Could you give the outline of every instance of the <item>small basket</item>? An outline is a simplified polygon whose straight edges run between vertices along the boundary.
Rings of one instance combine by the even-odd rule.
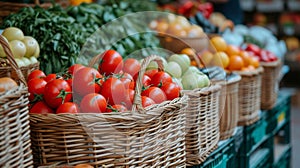
[[[200,52],[204,49],[208,48],[209,46],[209,41],[208,41],[206,36],[200,37],[191,38],[187,37],[178,37],[167,34],[160,34],[156,37],[158,37],[163,48],[164,48],[175,53],[179,53],[185,48],[191,48],[195,49],[196,52]]]
[[[220,140],[224,140],[229,138],[232,137],[238,122],[239,111],[238,96],[239,82],[241,78],[238,74],[234,73],[230,74],[227,74],[227,77],[230,76],[226,81],[221,81],[215,82],[222,86],[220,97],[220,114],[219,112],[220,120],[219,126],[220,132]]]
[[[52,6],[52,3],[48,2],[44,3],[40,3],[40,0],[34,0],[34,3],[22,3],[10,2],[6,2],[0,1],[0,24],[1,24],[4,18],[9,15],[13,13],[14,13],[18,12],[21,8],[28,7],[33,7],[37,5],[43,8],[48,8]],[[59,4],[64,7],[68,6],[69,5],[69,1],[67,0],[56,0],[55,2]]]
[[[9,77],[15,80],[19,79],[18,78],[18,76],[16,72],[10,65],[7,61],[7,59],[0,58],[0,63],[2,64],[6,64],[6,65],[2,67],[0,65],[0,77]],[[18,68],[20,69],[22,73],[25,78],[26,81],[28,76],[33,70],[39,69],[39,62],[26,66]]]
[[[261,100],[261,91],[262,77],[263,69],[264,68],[260,67],[256,69],[249,72],[240,71],[236,71],[241,77],[239,84],[238,98],[239,102],[239,116],[238,125],[241,126],[246,126],[251,124],[259,120],[259,116]]]
[[[260,63],[264,69],[264,71],[262,75],[261,100],[261,109],[263,110],[267,110],[272,109],[275,105],[277,98],[279,87],[279,77],[281,64],[281,60],[278,59],[277,61],[273,62],[266,63],[262,62]]]
[[[36,166],[42,166],[51,165],[57,163],[62,164],[74,165],[82,163],[87,163],[96,167],[185,167],[185,115],[184,111],[187,106],[188,96],[183,96],[170,101],[166,101],[160,104],[150,106],[144,109],[141,104],[141,89],[143,75],[148,64],[152,61],[156,61],[161,70],[163,66],[161,58],[157,56],[149,56],[143,61],[136,85],[133,108],[132,112],[93,114],[95,113],[63,114],[54,114],[44,115],[34,114],[30,115],[33,150]]]
[[[188,106],[186,110],[186,155],[186,160],[187,166],[199,165],[200,163],[204,162],[211,152],[216,149],[219,141],[219,96],[221,87],[219,84],[199,89],[181,91],[189,97]]]
[[[0,43],[8,57],[8,59],[11,63],[12,67],[17,73],[19,78],[20,84],[18,87],[8,91],[0,94],[0,129],[1,127],[0,136],[0,167],[17,167],[28,168],[33,167],[33,162],[32,157],[30,136],[28,108],[29,101],[28,98],[28,93],[24,77],[20,71],[17,64],[14,59],[11,51],[8,44],[0,34]]]

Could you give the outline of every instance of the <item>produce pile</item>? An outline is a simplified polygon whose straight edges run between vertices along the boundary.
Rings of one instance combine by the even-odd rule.
[[[37,63],[37,58],[39,57],[40,51],[39,43],[33,37],[29,36],[24,36],[24,33],[19,29],[15,27],[10,27],[3,30],[2,34],[1,34],[8,43],[11,49],[13,55],[19,67],[22,67]],[[2,46],[0,46],[0,61],[1,67],[5,67],[10,62],[5,58],[7,57]]]
[[[27,35],[34,37],[39,42],[41,50],[39,59],[41,69],[47,74],[60,72],[65,70],[70,66],[77,62],[77,59],[81,52],[82,47],[86,41],[98,28],[112,20],[131,12],[127,8],[130,4],[130,0],[129,2],[117,3],[113,5],[85,4],[84,3],[78,6],[75,6],[64,9],[59,6],[52,7],[46,10],[40,7],[28,8],[22,8],[18,13],[9,15],[3,22],[0,28],[14,27],[18,27]],[[151,33],[141,33],[133,36],[129,36],[122,39],[111,46],[107,46],[108,42],[102,39],[97,46],[101,45],[106,49],[116,49],[121,55],[126,56],[134,51],[144,48],[155,50],[154,48],[159,46],[159,40]],[[145,30],[149,30],[147,25],[139,24],[140,20],[136,19],[127,20],[126,26],[130,28],[131,31]],[[113,36],[119,31],[123,32],[127,31],[123,29],[122,25],[114,25],[114,29],[109,32]],[[88,52],[91,55],[98,53],[100,49],[98,48]],[[146,50],[141,53],[145,56],[150,54]],[[135,8],[137,12],[139,10]],[[81,61],[85,63],[87,61]]]
[[[42,70],[34,70],[28,77],[28,90],[30,94],[29,99],[31,103],[30,113],[46,114],[47,113],[90,113],[123,112],[131,110],[134,99],[136,83],[141,66],[141,60],[130,58],[123,60],[122,56],[115,50],[108,50],[101,54],[101,59],[97,65],[97,69],[89,67],[79,64],[75,64],[69,67],[67,71],[60,76],[56,74],[50,74],[46,75]],[[208,86],[210,83],[208,77],[199,71],[196,67],[190,66],[190,61],[188,55],[176,55],[169,56],[168,61],[164,60],[164,71],[159,71],[157,62],[151,62],[148,66],[145,73],[142,78],[142,93],[141,91],[142,106],[146,107],[154,104],[158,104],[168,100],[172,100],[180,96],[181,89],[190,90]]]

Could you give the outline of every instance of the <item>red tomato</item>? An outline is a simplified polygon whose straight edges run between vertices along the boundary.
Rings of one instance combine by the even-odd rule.
[[[125,72],[126,73],[122,73],[120,79],[120,80],[124,83],[125,89],[134,89],[135,85],[135,81],[134,83],[132,76],[129,74]]]
[[[103,55],[98,67],[98,70],[101,74],[110,75],[114,73],[119,73],[123,68],[123,59],[122,57],[117,51],[113,50],[107,50],[101,55]]]
[[[128,111],[126,107],[122,105],[116,104],[118,105],[114,105],[110,107],[107,107],[106,111],[109,112],[124,112]]]
[[[49,74],[43,79],[48,83],[53,80],[56,79],[57,79],[57,75],[55,74]]]
[[[139,73],[141,66],[141,65],[138,60],[137,60],[133,58],[128,58],[128,59],[124,61],[124,64],[123,71],[128,73],[132,76],[134,76]]]
[[[248,44],[245,50],[247,51],[251,51],[252,52],[256,55],[259,56],[261,51],[261,50],[257,45],[253,44]]]
[[[28,92],[30,93],[29,98],[29,99],[32,103],[34,100],[34,102],[38,100],[42,100],[42,95],[43,97],[45,87],[47,83],[44,79],[38,78],[33,78],[35,79],[31,79],[27,84],[28,84]]]
[[[152,70],[148,70],[145,72],[145,76],[146,75],[148,76],[152,79],[155,74],[158,73],[158,69],[150,69]]]
[[[179,86],[177,84],[173,83],[168,83],[164,85],[161,88],[164,92],[167,98],[167,100],[172,100],[179,97],[180,95],[180,90],[181,90]]]
[[[43,71],[39,70],[33,70],[29,75],[28,74],[27,81],[29,81],[34,78],[42,78],[46,77],[45,73]]]
[[[90,93],[83,97],[80,104],[81,110],[81,112],[86,113],[102,113],[106,111],[107,103],[106,99],[100,94],[96,93]]]
[[[98,93],[101,89],[101,83],[103,82],[102,78],[103,76],[95,69],[89,67],[85,67],[83,68],[82,68],[75,73],[73,77],[73,86],[72,86],[75,93],[79,94],[80,96],[84,96],[90,93]]]
[[[79,108],[77,104],[72,102],[67,102],[62,104],[57,108],[56,113],[56,114],[67,113],[71,113],[75,114],[80,112]]]
[[[29,113],[32,114],[50,114],[54,113],[54,111],[42,101],[40,101],[36,103],[30,108]]]
[[[114,77],[110,77],[105,81],[103,82],[101,92],[100,90],[100,94],[104,96],[108,102],[108,104],[112,105],[116,104],[120,104],[124,103],[125,97],[126,99],[125,93],[126,95],[126,90],[124,85],[122,81]]]
[[[68,68],[68,73],[72,75],[82,68],[86,67],[80,64],[75,64],[73,65]]]
[[[149,76],[145,75],[144,74],[142,81],[143,86],[146,87],[151,85],[151,78]]]
[[[125,98],[124,102],[127,108],[127,109],[131,109],[132,107],[134,96],[134,90],[130,89],[127,89],[126,91]]]
[[[160,88],[156,87],[151,87],[147,89],[141,92],[143,93],[140,95],[145,96],[151,98],[154,102],[158,104],[164,102],[162,101],[166,101],[167,99],[166,95],[165,94]]]
[[[142,101],[142,105],[144,108],[151,105],[155,104],[155,102],[150,98],[145,96],[141,96]]]
[[[66,80],[69,85],[71,88],[72,90],[73,88],[73,80],[74,79],[70,78]]]
[[[172,82],[172,78],[168,73],[161,71],[159,72],[157,72],[151,79],[151,84],[154,86],[160,87],[167,83],[171,83]]]
[[[72,91],[69,85],[65,80],[61,79],[56,79],[52,81],[46,84],[48,85],[45,86],[44,95],[44,99],[48,105],[52,108],[56,108],[62,104],[66,102],[67,102],[71,101],[72,97]]]

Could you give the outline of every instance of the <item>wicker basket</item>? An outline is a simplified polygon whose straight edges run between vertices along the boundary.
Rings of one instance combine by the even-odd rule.
[[[10,65],[7,61],[7,59],[0,58],[0,63],[3,64],[3,63],[6,64],[6,65],[2,67],[0,65],[0,77],[9,77],[15,80],[19,79],[18,78],[18,76],[16,72]],[[21,67],[19,68],[21,71],[26,80],[27,80],[28,75],[34,70],[39,69],[39,62],[33,64],[31,64],[27,66]]]
[[[205,161],[209,154],[216,148],[219,141],[219,97],[221,86],[217,84],[205,88],[192,90],[186,90],[182,92],[189,97],[188,106],[186,112],[186,152],[187,166],[197,165]]]
[[[239,83],[239,89],[238,93],[239,99],[239,116],[238,125],[240,126],[244,126],[249,125],[259,120],[259,115],[261,100],[261,91],[262,75],[263,69],[264,68],[260,67],[250,72],[237,71],[237,73],[241,76],[241,80]]]
[[[274,62],[266,63],[262,62],[260,63],[264,69],[264,71],[262,75],[262,79],[261,96],[261,109],[266,110],[272,109],[275,105],[277,98],[279,87],[279,77],[281,65],[281,60],[278,59],[278,60]]]
[[[31,3],[24,3],[6,2],[0,1],[0,24],[1,24],[4,18],[9,15],[13,13],[14,13],[18,12],[21,8],[28,7],[33,7],[37,5],[42,7],[43,8],[48,8],[52,6],[52,3],[50,2],[42,3],[41,4],[39,0],[34,0],[34,3],[30,4]],[[55,2],[59,4],[64,7],[65,7],[69,5],[69,1],[67,0],[56,0]]]
[[[163,48],[164,48],[175,53],[180,53],[181,50],[185,48],[191,48],[195,49],[196,52],[200,52],[204,49],[206,49],[210,46],[208,38],[206,36],[202,37],[193,38],[183,37],[178,37],[167,34],[160,34],[156,37],[158,37]]]
[[[63,114],[58,114],[42,115],[34,114],[30,116],[32,137],[33,151],[35,158],[35,164],[40,166],[49,165],[57,163],[64,164],[73,165],[81,163],[88,163],[96,167],[185,167],[185,115],[184,111],[187,106],[188,97],[184,96],[175,99],[171,101],[167,101],[157,105],[153,105],[143,109],[141,105],[141,88],[142,78],[146,68],[149,63],[154,60],[158,62],[160,68],[163,66],[161,58],[157,56],[150,56],[145,59],[141,68],[136,85],[134,103],[132,112],[93,114],[95,113]]]
[[[214,82],[220,84],[222,87],[220,97],[220,114],[219,112],[220,120],[219,124],[220,134],[220,140],[224,140],[230,138],[233,134],[238,122],[239,109],[238,98],[239,80],[240,82],[241,78],[238,74],[232,73],[234,74],[228,74],[227,76],[233,75],[231,76],[233,77],[225,80],[227,81],[220,81]]]
[[[0,167],[19,167],[24,168],[33,167],[32,155],[30,145],[31,145],[30,138],[28,107],[29,102],[28,97],[28,93],[25,80],[22,74],[18,68],[17,64],[13,58],[13,56],[9,46],[0,34],[0,43],[4,49],[12,66],[17,73],[18,71],[19,79],[21,82],[18,87],[4,93],[0,93],[0,129],[1,127],[0,136]]]

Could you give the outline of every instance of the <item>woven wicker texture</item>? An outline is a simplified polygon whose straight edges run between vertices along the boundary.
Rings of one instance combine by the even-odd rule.
[[[186,152],[187,166],[197,165],[203,162],[207,157],[213,149],[215,149],[219,140],[219,97],[221,86],[219,85],[213,85],[208,87],[200,89],[196,89],[191,91],[183,91],[183,93],[189,97],[188,106],[186,112]]]
[[[241,80],[239,83],[238,99],[239,101],[239,116],[238,125],[241,126],[249,125],[259,120],[259,116],[261,97],[261,85],[263,68],[261,67],[260,67],[250,72],[246,72],[238,71],[237,73],[241,76]]]
[[[8,57],[11,62],[12,67],[18,72],[19,78],[21,82],[18,87],[6,92],[0,94],[0,158],[0,167],[14,167],[27,168],[33,167],[32,155],[30,145],[31,145],[30,138],[28,107],[29,102],[28,97],[28,93],[25,80],[22,74],[19,70],[17,65],[13,58],[12,53],[8,45],[2,36],[0,34],[0,43]]]
[[[209,46],[209,41],[207,37],[206,36],[202,37],[193,38],[181,37],[180,38],[178,37],[166,34],[161,34],[157,36],[160,40],[160,45],[161,43],[162,47],[175,53],[180,53],[182,49],[187,48],[191,48],[195,49],[196,52],[200,52],[204,49],[207,49]]]
[[[281,60],[279,60],[275,62],[265,63],[262,62],[261,64],[264,69],[264,71],[262,75],[261,100],[261,109],[266,110],[272,109],[275,105],[277,98],[279,87],[279,77],[281,65]]]
[[[224,140],[230,138],[233,134],[238,122],[239,107],[238,102],[238,94],[239,82],[241,79],[241,77],[235,73],[235,77],[226,81],[227,82],[216,82],[219,83],[222,87],[220,97],[220,115],[219,113],[220,119],[219,125],[220,133],[220,140]]]
[[[143,109],[141,106],[140,92],[141,88],[141,79],[148,64],[154,59],[162,66],[161,58],[155,56],[151,56],[146,58],[142,64],[137,83],[134,101],[135,110],[131,112],[94,114],[90,113],[80,114],[70,114],[30,115],[33,150],[36,165],[49,165],[57,163],[72,165],[82,163],[88,163],[96,167],[185,167],[185,109],[187,106],[188,97],[184,96],[175,99],[171,101],[167,101],[157,105],[153,105]]]
[[[38,0],[34,0],[34,3],[30,4],[31,3],[24,3],[6,2],[0,1],[0,24],[1,24],[4,18],[9,15],[13,13],[14,13],[18,12],[21,8],[28,7],[33,7],[37,5],[43,8],[48,8],[52,6],[53,5],[49,2],[45,3],[40,3],[40,1]],[[69,5],[69,1],[67,0],[56,0],[55,2],[59,4],[64,7],[68,6]]]
[[[17,74],[7,61],[6,59],[0,58],[0,62],[2,65],[5,61],[6,66],[2,67],[0,65],[0,77],[9,77],[15,80],[19,79]],[[31,64],[27,66],[23,67],[20,68],[21,72],[22,72],[24,77],[25,77],[26,80],[28,76],[33,70],[39,69],[39,62],[37,63]]]

